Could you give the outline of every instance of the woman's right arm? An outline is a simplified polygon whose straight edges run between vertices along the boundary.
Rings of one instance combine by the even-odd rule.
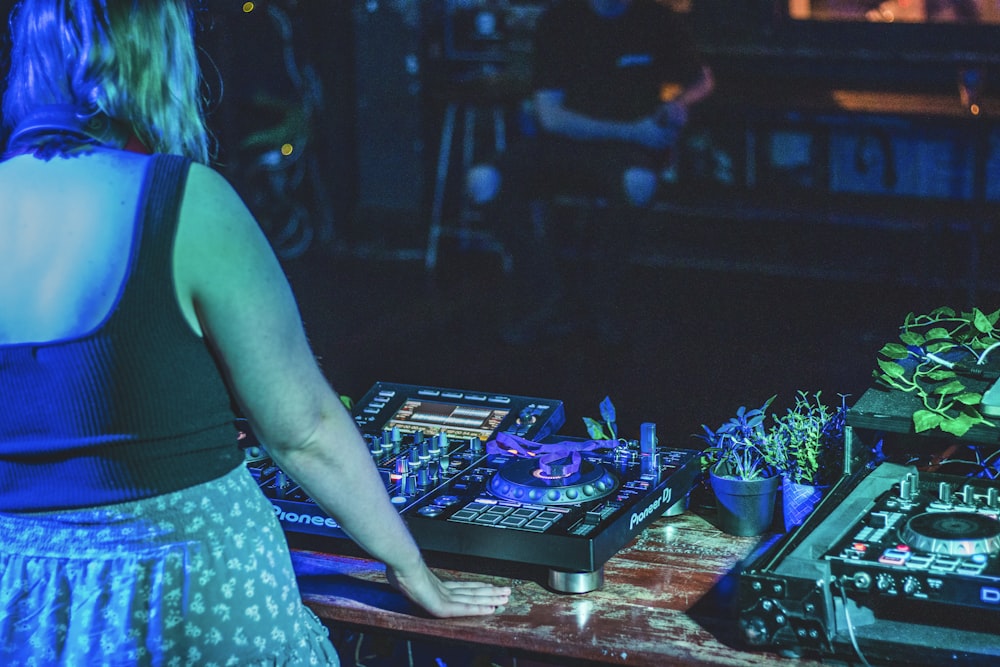
[[[390,500],[366,446],[351,417],[319,369],[307,341],[295,300],[282,270],[264,235],[241,199],[221,175],[203,165],[193,164],[188,180],[174,251],[175,284],[182,309],[195,331],[203,334],[217,354],[227,383],[253,429],[276,462],[366,551],[387,565],[389,578],[408,596],[436,616],[488,614],[507,602],[510,589],[477,582],[441,582],[426,566],[416,545]]]

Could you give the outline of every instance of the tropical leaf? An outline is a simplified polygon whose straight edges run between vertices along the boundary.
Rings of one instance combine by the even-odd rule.
[[[982,394],[975,392],[965,392],[953,397],[955,401],[968,406],[977,406],[982,400]]]
[[[993,324],[987,316],[982,311],[977,308],[973,309],[973,324],[980,333],[990,333],[993,328]]]
[[[950,341],[951,335],[947,329],[942,327],[937,327],[929,330],[926,334],[926,340],[932,340],[941,339]]]
[[[909,349],[904,345],[897,343],[888,343],[880,351],[881,354],[891,359],[906,359],[910,354]]]
[[[920,433],[933,429],[941,425],[944,420],[943,416],[929,410],[916,410],[913,415],[913,420],[915,432]]]
[[[589,417],[582,417],[589,436],[593,439],[598,440],[604,440],[611,439],[609,435],[605,433],[603,425],[599,422]]]
[[[891,378],[902,378],[905,374],[905,369],[895,362],[878,359],[877,363],[885,375]]]
[[[961,412],[956,418],[944,420],[938,425],[941,430],[957,437],[961,437],[965,435],[975,422],[974,418]]]
[[[612,423],[616,422],[616,411],[610,397],[606,396],[601,402],[599,407],[601,416],[604,421],[608,423]]]
[[[934,388],[933,393],[944,396],[961,393],[965,391],[965,385],[960,381],[956,379]]]

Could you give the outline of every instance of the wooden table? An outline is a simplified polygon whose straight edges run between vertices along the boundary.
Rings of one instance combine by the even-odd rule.
[[[497,647],[528,658],[534,657],[555,663],[589,661],[596,664],[660,667],[668,665],[815,665],[811,660],[782,658],[772,653],[749,652],[740,648],[734,604],[738,564],[753,551],[761,539],[724,535],[700,514],[690,511],[677,516],[660,518],[605,565],[605,583],[599,591],[577,595],[550,592],[537,573],[508,563],[506,573],[487,568],[473,574],[451,568],[453,564],[430,555],[428,560],[433,567],[445,561],[450,569],[437,569],[443,577],[454,579],[488,579],[513,588],[510,604],[495,616],[441,620],[427,617],[385,583],[384,568],[377,562],[355,556],[337,556],[293,549],[293,559],[305,603],[328,623],[403,636]]]

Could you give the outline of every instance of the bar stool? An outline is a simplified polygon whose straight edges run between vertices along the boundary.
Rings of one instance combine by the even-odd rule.
[[[485,113],[488,121],[492,124],[493,148],[497,154],[506,150],[506,125],[504,107],[500,104],[486,104],[468,99],[452,99],[447,102],[443,118],[430,216],[428,239],[425,255],[425,270],[433,272],[437,265],[441,237],[457,238],[464,249],[475,248],[498,253],[503,271],[508,274],[512,268],[512,261],[502,242],[491,230],[473,226],[482,219],[478,212],[471,207],[463,191],[459,211],[452,222],[445,221],[444,209],[447,193],[452,154],[456,139],[456,125],[461,114],[462,124],[460,131],[462,145],[460,166],[463,177],[473,165],[476,154],[476,138],[480,113]]]

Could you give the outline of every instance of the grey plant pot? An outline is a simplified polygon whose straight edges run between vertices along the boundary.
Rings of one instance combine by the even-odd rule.
[[[769,530],[773,522],[777,491],[781,482],[781,476],[775,476],[758,480],[744,480],[718,476],[710,469],[710,483],[716,497],[718,526],[725,533],[738,536],[757,536]]]

